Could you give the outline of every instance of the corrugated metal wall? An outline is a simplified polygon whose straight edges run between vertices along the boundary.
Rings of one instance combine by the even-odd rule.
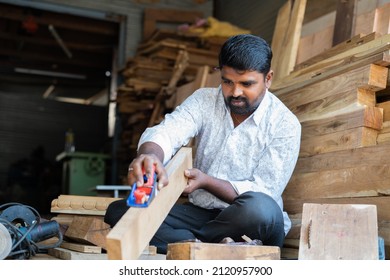
[[[215,16],[220,20],[229,22],[239,27],[251,30],[251,33],[262,37],[269,43],[271,43],[278,10],[287,0],[242,0],[238,1],[234,0],[215,0]]]

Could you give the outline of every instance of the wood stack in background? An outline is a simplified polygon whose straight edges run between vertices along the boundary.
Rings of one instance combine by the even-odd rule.
[[[347,16],[338,8],[344,1],[340,1],[335,15],[334,24],[330,27],[321,23],[317,24],[309,23],[312,33],[310,38],[305,36],[293,41],[299,45],[298,51],[289,54],[289,58],[295,58],[297,63],[289,73],[274,80],[271,90],[295,113],[302,125],[301,149],[297,165],[283,195],[285,209],[292,217],[293,227],[287,237],[285,246],[296,250],[299,243],[301,217],[303,203],[368,204],[376,205],[378,216],[378,234],[385,239],[387,260],[390,254],[390,166],[389,109],[390,91],[388,69],[390,62],[389,56],[390,44],[389,26],[390,4],[381,2],[379,7],[375,1],[355,1],[354,14],[350,33],[340,34],[335,31],[337,19]],[[292,41],[291,37],[298,34],[286,34],[276,28],[277,36],[285,35],[283,42]],[[334,44],[335,37],[344,35],[345,40],[338,44]],[[289,20],[290,24],[302,24],[302,22]],[[299,5],[300,0],[293,5]],[[315,47],[319,45],[324,48]]]

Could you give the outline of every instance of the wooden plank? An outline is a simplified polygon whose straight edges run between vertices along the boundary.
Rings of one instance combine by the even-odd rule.
[[[383,111],[379,108],[368,106],[363,106],[357,110],[343,114],[336,114],[327,118],[323,118],[309,121],[301,122],[302,130],[302,139],[309,139],[312,137],[328,134],[336,132],[345,131],[353,128],[362,127],[366,127],[371,128],[377,130],[381,130],[383,123]]]
[[[345,204],[341,205],[335,204],[313,204],[305,203],[303,207],[302,223],[298,259],[303,260],[377,260],[379,256],[378,251],[378,228],[376,207],[373,205],[361,205]]]
[[[355,8],[357,4],[357,0],[339,0],[337,5],[335,27],[333,37],[333,41],[332,46],[336,45],[351,38],[353,34],[352,33],[356,15]]]
[[[273,81],[271,89],[278,97],[289,92],[316,82],[324,80],[344,72],[372,63],[385,66],[389,65],[389,61],[388,52],[390,48],[390,34],[387,34],[376,39],[326,59],[295,72],[293,72],[282,80],[278,81]]]
[[[286,212],[290,215],[294,216],[298,214],[302,214],[303,208],[303,203],[326,204],[366,204],[375,205],[377,208],[378,221],[390,221],[390,196],[372,196],[370,197],[350,197],[328,198],[318,198],[296,199],[289,199],[288,197],[284,197],[284,208]]]
[[[48,249],[48,254],[59,259],[66,260],[106,260],[108,259],[107,254],[86,253],[84,253],[78,252],[63,248],[52,248]]]
[[[363,105],[374,107],[376,102],[375,92],[381,88],[385,88],[387,83],[386,79],[388,71],[386,67],[375,65],[365,65],[367,66],[355,69],[311,85],[296,90],[279,96],[282,101],[298,118],[302,122],[310,121],[318,119],[329,118],[336,115],[340,115],[350,113],[354,111],[361,110]],[[376,71],[379,66],[380,71]]]
[[[178,10],[172,9],[158,9],[148,8],[144,10],[143,40],[147,40],[153,33],[156,29],[158,22],[171,23],[190,23],[194,22],[199,18],[203,18],[203,13],[199,11]]]
[[[390,177],[390,164],[382,164],[378,163],[372,165],[344,168],[307,173],[294,173],[285,190],[282,196],[291,199],[304,199],[325,198],[368,197],[385,195],[390,195],[390,187],[389,183]]]
[[[358,127],[343,131],[339,131],[332,133],[321,135],[309,137],[303,137],[301,142],[301,146],[299,154],[299,157],[306,157],[313,156],[318,154],[363,147],[372,146],[377,144],[378,130],[373,129],[365,127]]]
[[[327,59],[337,54],[341,53],[358,46],[365,43],[369,42],[380,37],[379,33],[373,32],[364,36],[361,34],[356,35],[349,40],[347,40],[323,51],[314,56],[311,56],[311,58],[306,60],[300,59],[301,63],[294,66],[294,71],[298,71],[309,66],[320,62],[325,59]],[[318,41],[314,39],[307,43],[307,49],[315,48],[312,42]],[[317,35],[318,33],[315,33],[310,36],[316,37],[324,34],[319,33],[321,35]],[[324,41],[318,44],[324,47]],[[301,52],[310,51],[306,49]],[[305,40],[303,37],[301,40]]]
[[[207,77],[210,71],[210,67],[206,65],[204,66],[199,68],[196,76],[194,81],[191,82],[178,87],[176,92],[173,96],[171,102],[173,102],[172,108],[176,108],[179,105],[189,96],[196,90],[205,86],[207,79]]]
[[[67,249],[78,252],[85,253],[91,253],[98,254],[102,253],[102,247],[90,245],[87,245],[78,243],[68,242],[65,241],[61,243],[60,247],[66,249]]]
[[[168,244],[167,255],[167,260],[280,260],[280,248],[276,246],[267,246],[227,244],[204,243],[196,242],[179,242],[177,243]]]
[[[107,250],[109,259],[137,259],[142,251],[147,245],[167,215],[174,204],[180,196],[186,186],[186,179],[184,175],[184,170],[192,167],[192,148],[182,147],[176,154],[167,165],[166,168],[169,178],[169,184],[162,189],[147,208],[137,208],[133,207],[128,210],[109,233],[107,236]]]
[[[85,216],[75,216],[71,224],[64,234],[64,236],[73,240],[86,244],[93,244],[97,246],[101,247],[105,249],[106,247],[106,235],[109,233],[110,229],[109,225],[104,222],[102,218],[98,218]]]
[[[298,51],[299,42],[306,5],[306,0],[298,0],[294,1],[290,0],[281,8],[280,17],[288,17],[288,19],[279,19],[280,24],[275,32],[280,32],[284,35],[279,40],[276,36],[274,46],[276,50],[274,57],[275,57],[272,67],[274,71],[274,80],[277,80],[286,76],[293,70],[295,65]],[[291,12],[287,13],[288,8]],[[287,28],[283,29],[282,28],[287,26]],[[286,20],[289,22],[286,24]]]
[[[100,197],[92,196],[63,195],[60,195],[58,198],[53,200],[51,204],[51,213],[75,214],[90,215],[97,215],[104,216],[107,208],[110,203],[121,198]]]
[[[299,42],[299,46],[297,56],[296,64],[293,71],[296,71],[302,68],[306,67],[311,64],[310,61],[313,57],[317,57],[328,50],[332,48],[332,40],[334,25],[333,25],[326,28],[324,28],[320,31],[307,36],[301,38]],[[309,61],[308,63],[305,62]]]

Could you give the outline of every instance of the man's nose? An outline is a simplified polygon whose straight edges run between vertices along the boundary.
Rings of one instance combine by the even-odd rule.
[[[235,85],[233,88],[232,93],[233,97],[237,97],[241,95],[242,95],[242,88],[241,90],[240,86]]]

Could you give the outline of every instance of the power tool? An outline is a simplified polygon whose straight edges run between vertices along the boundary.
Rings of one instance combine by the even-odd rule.
[[[127,206],[136,207],[148,207],[151,202],[157,194],[157,174],[155,173],[155,169],[153,166],[153,176],[148,178],[146,175],[144,170],[143,169],[143,174],[144,184],[141,186],[137,186],[136,182],[133,185],[130,194],[127,199]]]
[[[0,259],[28,259],[38,253],[45,253],[50,248],[58,247],[62,242],[63,237],[57,221],[42,221],[42,220],[38,212],[32,207],[18,203],[7,203],[0,206]],[[47,245],[38,244],[40,242],[56,236],[58,237],[58,241]]]

